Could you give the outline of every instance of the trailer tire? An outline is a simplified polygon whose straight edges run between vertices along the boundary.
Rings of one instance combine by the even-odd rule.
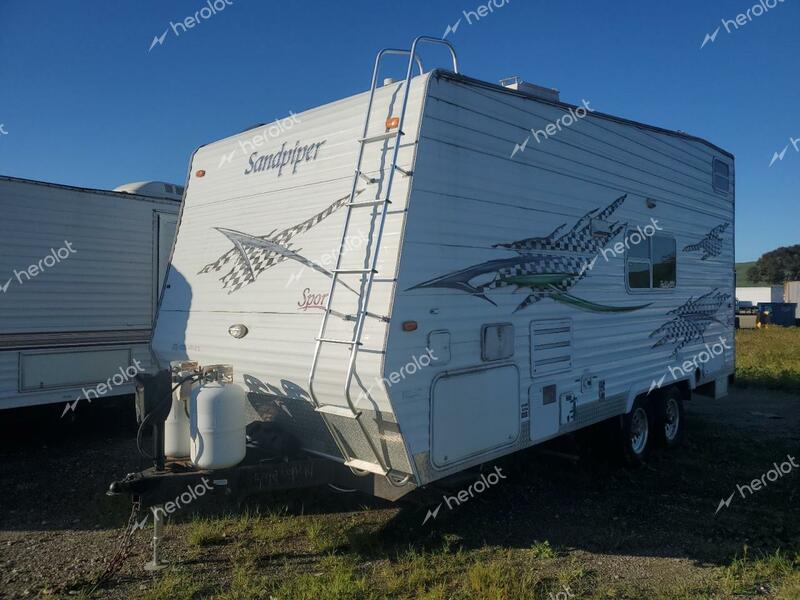
[[[671,449],[677,447],[682,443],[684,435],[685,421],[683,398],[680,390],[675,387],[671,387],[660,396],[656,403],[656,436],[661,446]]]
[[[652,446],[653,420],[650,403],[644,398],[637,398],[634,402],[630,412],[622,416],[621,436],[622,454],[627,463],[634,466],[646,464]]]

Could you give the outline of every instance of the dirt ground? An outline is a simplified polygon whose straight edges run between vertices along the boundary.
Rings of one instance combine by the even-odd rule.
[[[545,539],[561,556],[591,573],[594,581],[629,582],[634,586],[674,586],[679,582],[692,589],[708,587],[714,569],[729,564],[746,546],[756,553],[800,548],[800,473],[791,473],[750,498],[735,497],[729,507],[714,511],[739,485],[759,476],[790,453],[800,456],[800,399],[797,395],[765,390],[732,388],[730,396],[720,400],[697,396],[687,407],[689,431],[682,449],[659,455],[645,469],[624,469],[605,460],[595,447],[578,444],[570,451],[580,457],[574,462],[551,453],[527,452],[507,463],[509,475],[501,491],[489,492],[475,502],[441,516],[432,524],[421,526],[426,510],[441,500],[441,490],[420,491],[415,503],[396,505],[323,490],[302,497],[302,514],[322,515],[352,528],[374,524],[379,547],[359,556],[367,564],[380,562],[389,549],[411,547],[423,551],[452,538],[467,551],[482,552],[484,548],[521,549]],[[131,506],[126,499],[105,495],[109,482],[141,467],[134,444],[134,418],[130,407],[87,407],[68,422],[48,410],[2,416],[0,444],[0,598],[76,597],[113,552]],[[226,588],[236,553],[225,545],[193,545],[190,538],[198,532],[190,514],[170,524],[164,552],[171,562],[205,580],[207,594]],[[131,558],[94,597],[127,598],[151,592],[159,583],[141,567],[148,558],[148,530],[137,532]],[[280,568],[304,572],[319,559],[300,545],[287,542],[269,547],[270,566],[281,553]],[[239,507],[233,500],[223,507],[198,504],[197,510],[206,514],[234,513]],[[770,597],[769,586],[744,597]],[[261,508],[271,510],[268,498]]]

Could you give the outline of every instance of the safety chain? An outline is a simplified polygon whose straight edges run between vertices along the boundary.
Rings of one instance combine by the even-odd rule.
[[[118,547],[116,552],[111,558],[107,559],[104,569],[95,579],[88,591],[87,594],[91,594],[114,573],[120,568],[130,555],[135,533],[139,523],[138,519],[141,511],[141,500],[139,496],[133,496],[132,509],[126,527],[121,533],[118,538]]]

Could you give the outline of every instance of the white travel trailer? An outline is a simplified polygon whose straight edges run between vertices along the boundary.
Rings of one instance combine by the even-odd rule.
[[[642,459],[655,440],[677,444],[683,427],[682,403],[699,384],[713,383],[721,395],[733,370],[734,232],[734,157],[700,138],[635,122],[559,101],[553,91],[515,81],[504,87],[460,75],[454,51],[452,69],[423,72],[421,62],[410,59],[406,79],[378,84],[378,68],[384,55],[399,52],[416,58],[420,43],[445,41],[420,37],[409,51],[381,51],[370,91],[297,114],[292,129],[272,137],[254,129],[199,148],[193,156],[175,244],[157,316],[152,348],[163,369],[175,361],[232,365],[235,381],[247,391],[252,420],[274,421],[293,434],[306,452],[343,463],[357,473],[385,476],[396,486],[420,486],[470,467],[611,418],[622,417],[625,444],[630,456]]]
[[[133,370],[151,368],[149,341],[160,286],[171,249],[182,190],[179,186],[157,182],[135,184],[132,192],[96,190],[0,176],[0,245],[0,409],[65,402],[65,411],[76,406],[76,401],[133,393]]]

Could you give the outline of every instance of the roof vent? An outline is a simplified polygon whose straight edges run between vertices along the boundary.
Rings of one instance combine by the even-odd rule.
[[[112,191],[135,194],[145,196],[181,200],[184,192],[183,186],[157,181],[144,181],[124,184],[117,187]]]
[[[518,91],[534,97],[546,100],[552,102],[560,102],[559,90],[553,88],[549,88],[526,82],[517,76],[500,79],[500,85],[504,87]]]

